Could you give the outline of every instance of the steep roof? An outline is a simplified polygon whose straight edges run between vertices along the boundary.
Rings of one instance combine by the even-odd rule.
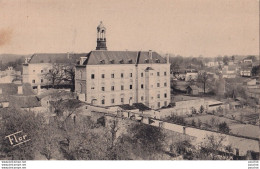
[[[40,107],[41,105],[40,101],[38,100],[36,96],[22,96],[12,95],[14,96],[10,96],[9,101],[9,107],[20,108],[25,108]]]
[[[8,83],[4,84],[0,84],[0,88],[2,89],[2,94],[0,94],[0,102],[9,102],[11,100],[11,96],[24,96],[26,97],[35,96],[35,94],[30,84],[22,84],[22,85],[11,83]],[[18,94],[18,86],[22,86],[23,92],[23,94]],[[18,104],[19,104],[19,102],[15,103]]]
[[[0,88],[2,89],[2,94],[0,95],[19,95],[17,94],[18,92],[18,86],[22,86],[23,88],[23,93],[22,95],[24,96],[35,95],[35,94],[31,86],[31,85],[26,83],[21,85],[12,83],[8,83],[4,84],[0,84]]]
[[[73,53],[36,53],[32,55],[30,60],[29,63],[66,63],[71,62],[75,63],[81,58],[79,57],[84,57],[88,54],[86,53],[81,53],[77,54]]]
[[[149,51],[114,51],[98,50],[94,50],[96,51],[91,51],[87,56],[87,58],[85,62],[82,64],[86,65],[90,65],[107,64],[138,64],[157,63],[166,63],[166,59],[162,57],[156,52],[152,52],[152,57],[149,56]]]

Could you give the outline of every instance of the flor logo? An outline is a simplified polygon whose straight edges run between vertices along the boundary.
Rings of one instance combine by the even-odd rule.
[[[15,133],[9,135],[4,138],[8,138],[10,143],[10,145],[12,145],[14,147],[23,143],[30,141],[31,139],[30,140],[27,136],[27,134],[23,134],[23,133],[22,129],[21,131],[19,131]]]

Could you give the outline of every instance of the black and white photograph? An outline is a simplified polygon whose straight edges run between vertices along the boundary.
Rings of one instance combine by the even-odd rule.
[[[259,0],[94,0],[0,0],[0,153],[1,169],[10,169],[16,166],[20,169],[30,169],[29,164],[38,161],[42,164],[55,161],[70,165],[69,161],[77,163],[91,161],[113,161],[109,166],[120,161],[126,161],[131,164],[137,161],[144,161],[151,165],[153,161],[165,161],[173,166],[175,161],[205,161],[210,162],[217,161],[244,162],[246,168],[258,167],[260,141],[259,117],[260,99],[259,23]],[[106,162],[102,168],[106,167]]]

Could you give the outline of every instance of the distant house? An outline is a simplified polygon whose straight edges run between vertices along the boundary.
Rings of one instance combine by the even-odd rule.
[[[194,80],[196,80],[198,77],[198,71],[197,71],[193,69],[188,69],[190,70],[186,70],[185,81]]]
[[[173,75],[179,80],[185,80],[186,75],[186,71],[184,70],[177,70],[179,71],[173,72]]]
[[[253,66],[252,63],[252,59],[250,63],[250,61],[242,62],[240,65],[240,75],[246,77],[251,77],[252,76],[251,71]]]
[[[243,107],[243,105],[241,103],[234,101],[229,103],[230,109],[238,109]]]
[[[0,71],[0,84],[3,83],[11,83],[15,81],[21,81],[20,76],[21,78],[21,72],[19,71],[14,70],[13,67],[9,67],[4,71]]]
[[[0,84],[0,107],[3,108],[11,107],[14,108],[29,108],[40,107],[41,105],[39,101],[34,92],[29,84],[25,84],[19,85],[12,83],[8,83],[10,84]]]
[[[211,61],[204,64],[208,67],[214,67],[219,65],[219,63],[215,61]]]
[[[256,84],[256,79],[246,79],[243,84],[249,86],[255,86]]]
[[[199,93],[199,88],[195,85],[190,85],[192,86],[188,86],[186,89],[187,94],[194,95],[198,95]]]
[[[223,103],[223,102],[216,100],[210,99],[212,100],[209,100],[205,101],[206,105],[206,110],[209,111],[219,111],[217,110],[221,109],[229,108],[228,105]]]
[[[227,67],[227,65],[223,67],[222,72],[223,78],[235,78],[237,73],[237,69],[236,65],[228,65]]]

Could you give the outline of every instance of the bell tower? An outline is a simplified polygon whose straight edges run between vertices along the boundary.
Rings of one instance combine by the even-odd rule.
[[[96,50],[107,50],[106,43],[106,29],[102,22],[102,20],[97,28],[97,45]]]

